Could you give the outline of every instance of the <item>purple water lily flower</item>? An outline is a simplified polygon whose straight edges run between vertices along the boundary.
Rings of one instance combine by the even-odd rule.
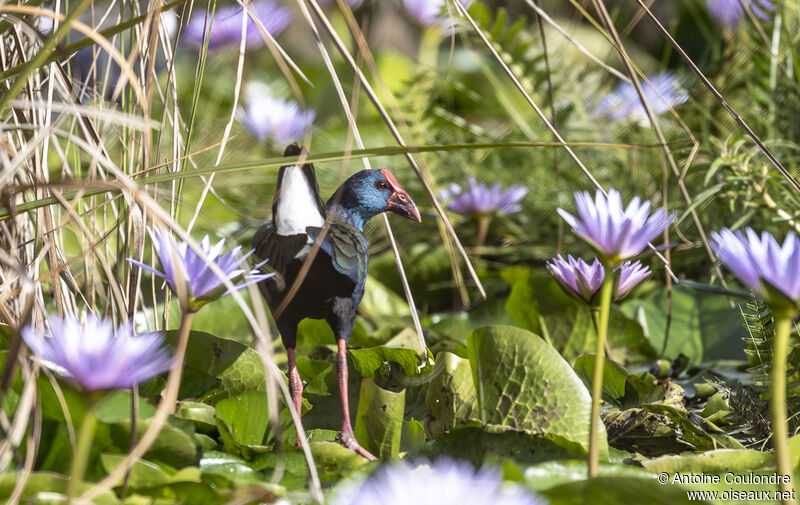
[[[578,217],[574,216],[560,207],[557,212],[572,227],[576,234],[582,237],[601,253],[601,261],[609,265],[615,265],[641,253],[650,241],[656,238],[676,217],[675,212],[667,215],[663,208],[658,209],[650,216],[651,201],[641,202],[638,196],[632,199],[627,208],[623,208],[621,197],[618,191],[610,189],[607,197],[598,189],[594,201],[588,192],[576,192],[574,195]]]
[[[186,292],[190,309],[196,311],[206,303],[228,295],[230,291],[224,286],[223,282],[211,269],[206,262],[183,242],[178,243],[170,233],[156,227],[151,230],[151,236],[163,270],[162,272],[128,257],[129,261],[154,274],[165,279],[173,292],[177,295],[176,283],[181,277],[186,284]],[[205,255],[220,268],[231,282],[236,282],[242,278],[246,279],[234,287],[238,290],[270,277],[274,273],[264,274],[259,269],[266,261],[258,264],[251,271],[242,267],[253,250],[243,255],[241,246],[236,247],[222,256],[225,240],[221,240],[215,245],[211,247],[209,237],[205,236],[200,243],[201,248]]]
[[[208,44],[209,50],[231,45],[238,45],[241,40],[242,7],[238,5],[226,5],[216,9],[212,18],[208,15],[209,21],[206,20],[207,15],[206,11],[201,9],[192,16],[184,30],[183,37],[195,45],[202,45],[209,22],[211,29],[208,38]],[[267,32],[275,38],[292,22],[292,12],[274,0],[258,0],[250,3],[250,13],[258,18]],[[263,44],[264,40],[260,31],[250,15],[248,16],[245,39],[247,47],[255,47]]]
[[[649,119],[633,84],[622,82],[617,86],[613,92],[606,95],[598,102],[594,113],[611,121],[620,121],[629,120],[646,123]],[[644,80],[640,81],[645,99],[655,114],[661,114],[687,101],[688,94],[674,74],[668,71],[649,77],[650,85]]]
[[[567,293],[590,305],[596,302],[596,297],[599,292],[605,278],[605,269],[602,264],[596,257],[590,265],[581,258],[576,259],[569,254],[566,260],[560,255],[546,263],[553,276]],[[616,268],[613,272],[619,272],[619,280],[613,298],[618,301],[628,294],[633,288],[650,275],[650,267],[643,266],[640,261],[632,262],[628,261]]]
[[[508,505],[543,505],[542,501],[520,487],[504,487],[500,473],[486,468],[476,471],[470,463],[441,458],[431,464],[424,460],[415,462],[415,467],[402,463],[392,463],[377,470],[363,482],[347,487],[339,492],[331,502],[335,505],[454,505],[477,504]]]
[[[455,7],[451,6],[449,11],[445,0],[403,0],[403,4],[410,17],[418,24],[424,27],[439,26],[446,30],[452,29],[457,20],[458,15]],[[460,2],[464,7],[468,7],[472,2],[472,0],[453,0]]]
[[[431,26],[440,22],[442,16],[442,12],[445,5],[445,0],[403,0],[403,4],[406,10],[415,22],[423,26]]]
[[[706,5],[710,15],[719,24],[728,27],[733,27],[737,26],[745,15],[745,12],[739,0],[706,0]],[[776,8],[775,4],[769,0],[743,0],[757,17],[763,20],[769,20]]]
[[[499,183],[494,184],[491,188],[482,183],[478,183],[473,175],[468,178],[468,190],[464,190],[457,184],[453,183],[439,194],[440,200],[452,199],[448,205],[449,210],[465,216],[478,215],[489,215],[497,213],[505,215],[519,212],[522,208],[518,203],[528,194],[528,189],[523,186],[515,185],[503,191]]]
[[[63,319],[54,316],[49,319],[49,330],[43,334],[30,326],[22,329],[22,336],[29,348],[42,359],[42,364],[87,391],[121,388],[125,389],[144,382],[172,368],[174,362],[171,355],[163,345],[163,333],[157,332],[135,335],[130,321],[123,324],[115,331],[111,319],[101,319],[93,315],[88,316],[84,324],[71,315]]]
[[[800,241],[793,232],[787,235],[781,246],[769,232],[763,232],[760,236],[749,227],[746,231],[746,235],[739,230],[734,232],[724,227],[719,233],[711,232],[712,246],[722,263],[730,270],[746,285],[771,302],[776,301],[771,290],[776,290],[793,304],[800,301]]]
[[[269,88],[261,83],[249,83],[245,106],[239,110],[238,119],[260,143],[270,139],[279,145],[287,144],[302,138],[311,126],[315,117],[315,112],[311,110],[302,110],[296,101],[287,101],[271,96]]]

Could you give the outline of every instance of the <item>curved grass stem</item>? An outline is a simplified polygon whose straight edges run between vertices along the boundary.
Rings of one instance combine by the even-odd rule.
[[[613,287],[613,274],[611,268],[607,268],[600,294],[599,323],[597,327],[597,339],[593,374],[591,416],[590,421],[588,467],[588,474],[589,478],[597,476],[599,467],[599,424],[600,404],[602,393],[603,374],[605,359],[605,346],[609,322],[610,309]]]
[[[786,360],[792,321],[790,316],[776,317],[776,332],[773,345],[773,359],[771,379],[770,412],[773,431],[773,446],[775,451],[776,471],[780,476],[789,475],[789,482],[779,481],[779,487],[782,496],[781,503],[785,505],[797,505],[797,501],[793,492],[793,485],[792,481],[793,473],[789,454],[788,435],[788,429],[786,415]]]

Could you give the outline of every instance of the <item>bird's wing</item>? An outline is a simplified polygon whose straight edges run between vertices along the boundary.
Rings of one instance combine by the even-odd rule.
[[[265,266],[267,271],[274,271],[282,276],[286,274],[287,269],[290,263],[294,260],[296,256],[307,244],[309,237],[304,234],[288,236],[279,236],[275,231],[275,226],[271,221],[261,226],[254,236],[252,242],[256,257],[262,260],[269,260]]]
[[[278,174],[277,186],[272,205],[273,214],[272,218],[277,234],[283,236],[303,234],[308,226],[322,226],[324,222],[326,213],[324,204],[321,198],[313,164],[302,165],[289,165],[281,167]],[[304,151],[296,144],[292,144],[285,150],[285,156],[298,156]]]
[[[368,243],[363,233],[352,226],[339,220],[335,220],[330,223],[330,228],[321,240],[322,228],[316,227],[307,227],[307,233],[321,249],[331,257],[332,265],[336,271],[352,280],[356,286],[363,286],[367,272],[368,250]]]

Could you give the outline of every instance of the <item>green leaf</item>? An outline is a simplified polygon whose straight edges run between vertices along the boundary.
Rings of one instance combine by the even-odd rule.
[[[216,451],[210,451],[205,453],[199,464],[202,474],[216,474],[231,478],[247,480],[260,479],[259,475],[243,460],[227,453]]]
[[[604,359],[602,393],[603,400],[614,405],[619,406],[619,402],[625,394],[625,384],[629,373],[625,368],[613,361]],[[586,354],[577,358],[574,365],[575,372],[580,377],[587,389],[591,387],[594,368],[595,355],[591,354]]]
[[[545,434],[557,436],[578,444],[588,452],[589,426],[591,400],[589,392],[570,366],[555,350],[535,334],[511,326],[488,326],[469,333],[467,348],[478,398],[481,419],[484,424],[503,425],[537,434]],[[605,460],[608,456],[605,429],[600,423],[600,456]]]
[[[267,399],[264,393],[252,392],[228,399],[220,400],[216,405],[216,419],[224,422],[231,429],[233,437],[241,444],[250,445],[263,445],[269,419],[267,404]]]
[[[215,408],[204,403],[187,401],[181,401],[175,416],[178,418],[190,421],[198,431],[205,433],[212,433],[216,428],[216,417]]]
[[[101,422],[110,423],[125,421],[130,421],[132,406],[132,393],[129,391],[118,391],[112,392],[103,399],[99,403],[95,409],[95,413]],[[152,405],[145,401],[140,400],[138,403],[138,419],[147,419],[154,415],[156,408]]]
[[[424,444],[426,440],[426,433],[425,428],[422,423],[413,418],[403,422],[400,446],[400,452],[408,452]]]
[[[162,427],[156,439],[148,450],[144,457],[152,462],[162,462],[174,466],[183,466],[195,464],[199,457],[199,443],[195,438],[191,430],[191,424],[176,418],[171,418]],[[121,452],[127,452],[130,441],[130,421],[107,424],[110,438],[114,448]],[[144,433],[151,423],[151,419],[145,419],[137,422],[138,434]],[[98,436],[95,441],[95,445],[104,447],[101,440],[97,440],[100,436],[102,425],[98,429]]]
[[[704,420],[700,416],[690,414],[686,409],[680,406],[657,404],[646,404],[642,406],[649,412],[664,414],[682,431],[682,439],[692,445],[696,450],[701,451],[721,448],[738,449],[744,448],[740,443],[712,424]]]
[[[587,479],[587,466],[585,461],[579,460],[554,460],[529,466],[523,470],[524,479],[528,487],[538,492],[544,491],[555,486],[571,482],[581,481]],[[644,478],[648,477],[647,472],[629,465],[601,463],[599,467],[599,477],[614,476],[620,476]]]
[[[396,392],[384,389],[377,385],[372,379],[365,378],[362,382],[354,432],[360,444],[379,458],[390,458],[397,457],[402,436],[403,418],[405,403],[405,389]]]
[[[335,385],[333,375],[333,365],[330,361],[314,360],[301,356],[296,359],[296,363],[301,377],[305,378],[307,383],[304,389],[304,394],[310,394],[322,396],[329,396],[336,389],[329,386]]]
[[[421,360],[418,352],[409,348],[380,346],[366,349],[354,349],[350,350],[351,361],[354,367],[363,378],[375,378],[376,374],[383,366],[385,362],[389,362],[396,363],[406,376],[417,376],[428,372],[431,368],[429,364]],[[424,364],[424,367],[419,367]]]
[[[428,431],[435,439],[440,434],[466,422],[471,419],[478,419],[480,414],[478,409],[476,392],[469,360],[461,358],[450,352],[442,352],[437,355],[437,366],[443,366],[443,371],[430,382],[427,388],[425,402],[430,415],[427,424]]]
[[[682,407],[685,397],[683,388],[674,382],[660,383],[652,375],[647,372],[640,372],[628,376],[625,381],[625,394],[621,401],[622,408],[631,408],[640,407],[645,404],[659,404],[672,405]]]
[[[323,482],[328,482],[340,479],[352,471],[365,465],[369,462],[365,458],[337,443],[333,442],[313,442],[309,444],[317,468],[320,473],[320,477]]]
[[[433,445],[425,444],[414,453],[432,458],[443,453],[453,458],[469,460],[475,465],[496,464],[510,459],[521,464],[530,464],[557,459],[584,458],[584,450],[580,445],[553,435],[536,435],[526,431],[517,430],[504,426],[491,425],[481,426],[479,422],[474,421],[466,425],[458,426],[449,432],[441,434],[438,440]]]
[[[738,308],[731,308],[727,297],[719,294],[696,290],[682,286],[674,286],[672,293],[672,306],[669,338],[665,356],[673,360],[681,354],[688,356],[692,365],[696,365],[704,361],[722,359],[745,359],[742,349],[741,338],[748,336],[742,325],[741,313]],[[666,315],[667,299],[665,290],[661,290],[645,298],[639,298],[625,304],[624,309],[627,314],[637,319],[645,330],[645,335],[655,349],[662,349],[667,322]]]
[[[625,503],[639,503],[651,505],[673,505],[707,503],[703,501],[689,501],[685,490],[678,486],[662,485],[655,478],[620,476],[602,476],[596,478],[568,483],[553,487],[542,492],[551,505],[582,505],[588,503],[595,505],[617,505]]]
[[[265,391],[265,374],[261,358],[256,351],[239,342],[215,336],[204,332],[192,331],[189,338],[180,393],[181,398],[188,397],[201,397],[201,402],[213,405],[224,399],[234,397],[244,393]],[[166,331],[167,340],[174,345],[177,334],[176,330]]]
[[[23,503],[66,503],[66,490],[69,479],[62,475],[46,472],[34,472],[29,475],[22,495]],[[19,476],[17,472],[0,473],[0,499],[8,499],[13,492]],[[118,500],[114,493],[110,491],[106,491],[93,499],[93,503],[99,505],[110,505],[117,504]],[[92,482],[83,482],[78,487],[78,493],[84,493],[96,484]]]
[[[311,346],[332,344],[336,342],[334,334],[328,323],[324,320],[304,318],[297,326],[297,345],[307,345]]]
[[[667,421],[666,416],[649,412],[641,408],[630,408],[625,410],[602,411],[601,416],[607,432],[608,444],[615,448],[638,453],[650,457],[654,457],[693,449],[691,445],[680,439],[674,425],[670,425]]]
[[[137,460],[132,467],[128,483],[129,487],[134,490],[152,488],[178,482],[200,482],[200,470],[196,467],[186,467],[178,471],[172,468],[167,468],[145,460]],[[100,458],[103,466],[106,472],[110,472],[123,462],[126,456],[121,454],[101,454]],[[122,485],[124,478],[122,476],[116,484],[117,486]]]
[[[695,454],[669,455],[654,459],[641,461],[643,467],[650,472],[657,474],[664,472],[671,474],[678,472],[684,473],[701,474],[705,473],[714,474],[724,474],[728,472],[739,472],[749,470],[765,469],[774,465],[774,455],[760,451],[745,449],[717,449]]]

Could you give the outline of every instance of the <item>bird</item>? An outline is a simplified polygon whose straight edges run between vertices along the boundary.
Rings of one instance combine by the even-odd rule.
[[[371,461],[376,458],[357,442],[351,425],[348,397],[347,343],[354,326],[357,309],[364,294],[368,262],[368,243],[363,227],[373,217],[388,211],[419,223],[421,218],[415,203],[389,170],[368,169],[357,172],[342,183],[326,203],[322,201],[313,164],[306,163],[284,166],[279,169],[276,189],[272,202],[272,219],[259,228],[251,241],[256,257],[267,261],[275,275],[259,283],[259,288],[270,308],[288,357],[288,377],[293,406],[299,418],[301,412],[303,385],[295,361],[297,326],[304,318],[325,319],[336,337],[337,351],[334,366],[341,401],[342,417],[341,444]],[[290,144],[283,156],[292,157],[307,155],[307,151],[296,144]]]

